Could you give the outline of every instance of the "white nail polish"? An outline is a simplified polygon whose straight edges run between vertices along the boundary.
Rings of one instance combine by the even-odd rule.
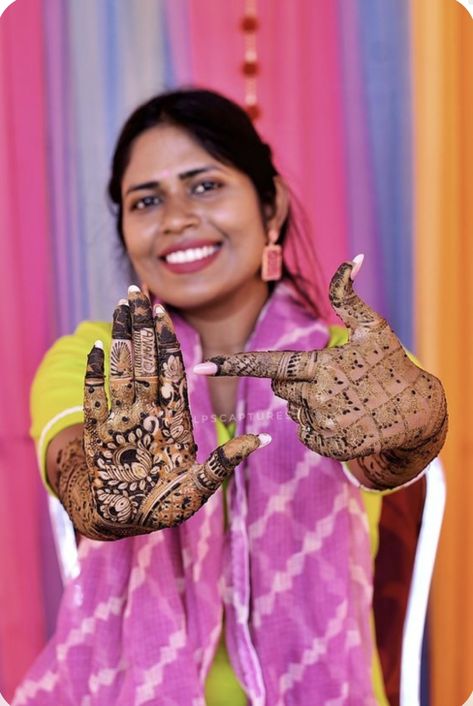
[[[130,285],[128,288],[128,293],[138,293],[141,291],[139,287],[135,285]]]
[[[265,447],[271,443],[272,439],[271,435],[266,433],[261,433],[257,435],[260,441],[260,445],[259,448]]]
[[[104,350],[104,346],[102,341],[100,340],[96,340],[94,344],[94,347],[99,349]]]
[[[154,308],[154,312],[155,316],[162,316],[164,313],[165,315],[165,310],[163,306],[159,304],[156,304]]]
[[[359,254],[352,259],[353,266],[352,270],[350,274],[351,279],[354,280],[362,266],[364,258],[364,254]]]
[[[193,367],[193,372],[200,375],[214,375],[218,372],[218,368],[216,364],[212,362],[208,361],[203,363],[197,364]]]
[[[128,306],[128,300],[123,298],[118,301],[118,305],[124,305]]]

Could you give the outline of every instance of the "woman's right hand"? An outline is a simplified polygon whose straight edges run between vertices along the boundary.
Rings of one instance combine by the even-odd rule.
[[[122,299],[114,312],[110,361],[110,410],[105,392],[104,355],[100,342],[96,343],[88,357],[84,396],[84,433],[85,469],[82,455],[72,447],[65,449],[59,464],[58,484],[60,497],[79,531],[93,539],[112,540],[178,525],[195,513],[217,489],[238,464],[254,450],[270,441],[269,435],[245,435],[232,440],[215,450],[204,464],[198,464],[187,394],[187,384],[181,350],[170,318],[162,306],[156,307],[154,320],[150,302],[136,286],[129,289],[129,303]]]

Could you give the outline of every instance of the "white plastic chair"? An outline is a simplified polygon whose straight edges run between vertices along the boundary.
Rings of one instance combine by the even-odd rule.
[[[401,661],[400,694],[400,706],[420,706],[420,698],[422,643],[430,589],[440,533],[445,508],[446,490],[443,468],[439,460],[435,459],[430,465],[426,475],[426,493],[420,530],[417,544],[403,633]]]

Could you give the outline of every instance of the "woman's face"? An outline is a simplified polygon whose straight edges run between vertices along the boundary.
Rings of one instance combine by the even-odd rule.
[[[249,296],[253,285],[261,286],[260,271],[262,252],[268,238],[257,194],[249,178],[239,171],[216,160],[181,128],[163,125],[147,130],[136,139],[132,147],[130,160],[122,181],[123,229],[128,254],[139,277],[159,299],[183,310],[210,305],[231,294],[241,292],[242,296]]]

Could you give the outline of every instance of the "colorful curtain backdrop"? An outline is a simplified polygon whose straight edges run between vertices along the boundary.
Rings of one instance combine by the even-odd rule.
[[[241,68],[245,46],[241,23],[246,6],[256,7],[260,25],[255,35],[258,63],[257,92],[261,113],[256,125],[274,148],[277,162],[304,209],[326,282],[341,260],[364,251],[366,258],[359,291],[386,316],[405,343],[446,383],[452,426],[444,458],[448,483],[448,504],[430,615],[431,704],[463,703],[473,688],[473,617],[468,597],[473,591],[473,575],[465,550],[473,540],[473,526],[467,504],[473,493],[468,425],[473,379],[468,343],[471,324],[472,253],[467,234],[472,224],[473,145],[469,127],[473,122],[473,20],[455,0],[385,0],[369,3],[362,0],[227,0],[101,0],[17,0],[0,17],[0,275],[4,290],[0,309],[2,385],[0,404],[0,539],[2,578],[0,585],[0,690],[7,698],[51,632],[61,589],[43,492],[38,481],[33,448],[28,438],[28,391],[34,371],[49,343],[87,317],[109,319],[115,303],[131,278],[119,248],[105,194],[111,151],[120,125],[133,107],[160,90],[190,83],[217,89],[242,103],[246,85]]]

